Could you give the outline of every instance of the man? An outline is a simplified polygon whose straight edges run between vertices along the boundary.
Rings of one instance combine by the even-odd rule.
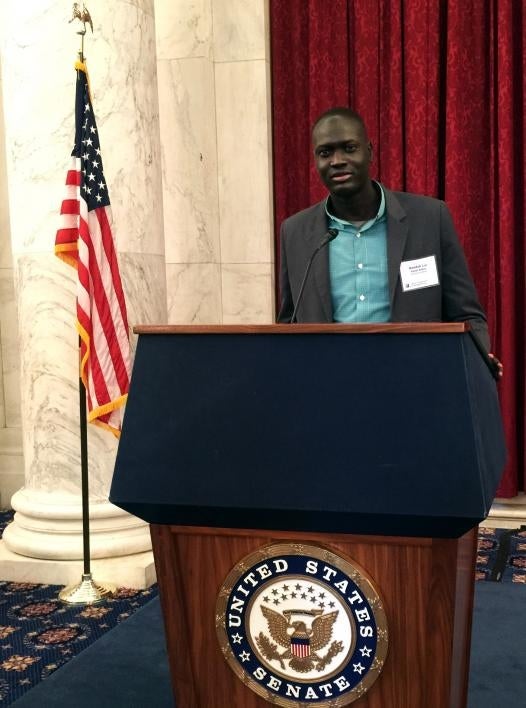
[[[486,320],[448,209],[444,202],[428,197],[392,191],[369,177],[374,152],[361,116],[348,108],[333,108],[322,114],[313,125],[312,136],[316,166],[321,179],[330,193],[327,199],[286,219],[281,227],[281,267],[280,272],[281,306],[277,321],[290,323],[309,260],[330,229],[337,229],[337,237],[319,251],[313,262],[295,318],[299,322],[350,322],[467,321],[487,352],[490,346]]]

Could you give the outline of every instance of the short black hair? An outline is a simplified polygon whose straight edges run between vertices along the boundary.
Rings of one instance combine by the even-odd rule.
[[[327,110],[317,117],[312,127],[312,133],[317,125],[324,119],[336,116],[347,118],[358,122],[361,126],[366,134],[367,134],[365,123],[361,115],[355,111],[347,107],[338,107],[334,107]]]

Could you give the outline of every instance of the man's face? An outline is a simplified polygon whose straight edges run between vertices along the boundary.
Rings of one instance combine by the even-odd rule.
[[[360,123],[352,118],[340,116],[331,116],[320,121],[316,126],[313,132],[313,141],[315,161],[318,172],[322,181],[333,196],[341,198],[349,197],[359,192],[369,181],[369,170],[372,159],[372,147],[364,129]]]

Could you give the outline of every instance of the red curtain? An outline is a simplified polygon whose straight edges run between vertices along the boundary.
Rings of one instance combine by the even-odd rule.
[[[310,145],[310,128],[317,115],[333,105],[348,105],[363,115],[373,141],[375,174],[388,187],[445,198],[451,210],[483,305],[487,311],[493,350],[504,363],[505,375],[499,386],[510,459],[497,494],[508,498],[525,489],[525,347],[524,340],[526,301],[525,275],[526,47],[526,4],[519,0],[345,0],[270,0],[273,109],[275,216],[277,226],[287,216],[323,198],[324,192],[315,172]]]

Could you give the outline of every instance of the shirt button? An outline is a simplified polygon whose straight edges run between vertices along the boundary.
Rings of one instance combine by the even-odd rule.
[[[360,301],[364,301],[365,300],[365,296],[363,294],[359,296]]]
[[[356,237],[359,238],[360,238],[361,234],[359,231],[357,234],[356,232]]]
[[[357,267],[360,269],[363,269],[363,265],[362,263],[358,263]]]

